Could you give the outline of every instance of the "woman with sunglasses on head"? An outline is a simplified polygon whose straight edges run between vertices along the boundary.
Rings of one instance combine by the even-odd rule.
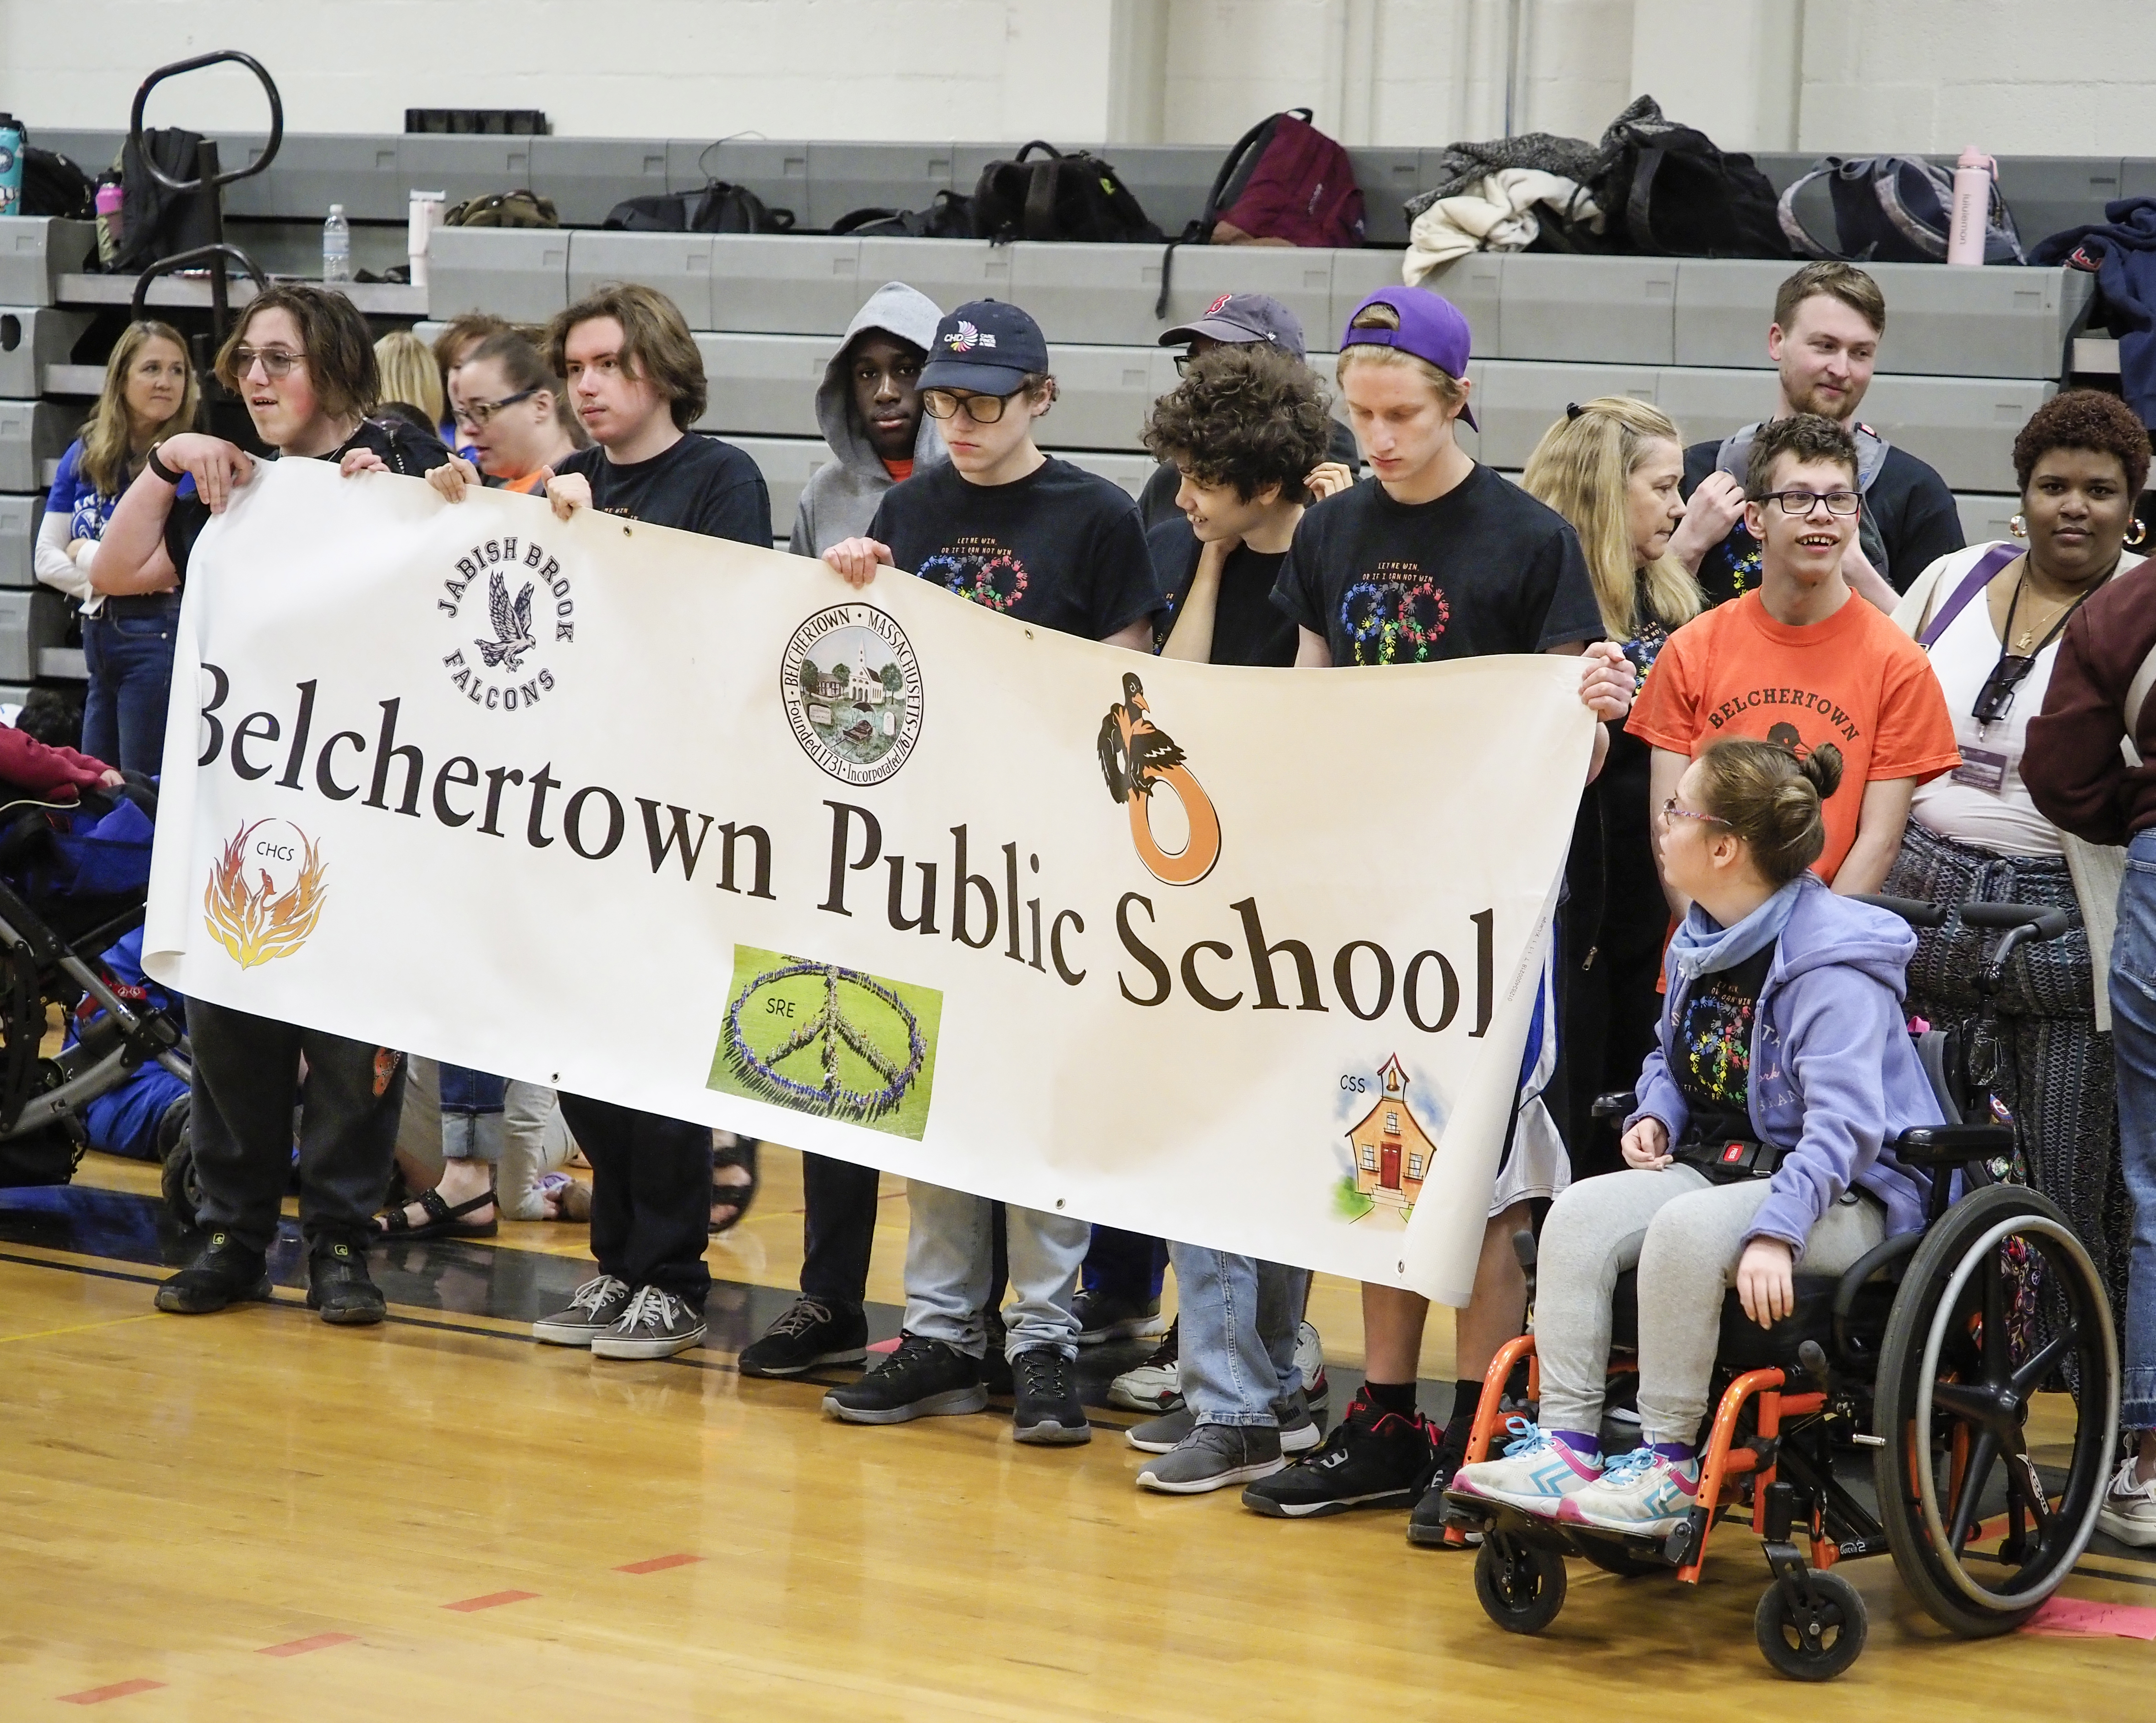
[[[1882,890],[1935,902],[2010,901],[2062,907],[2071,923],[2064,936],[2022,946],[1987,1007],[1976,989],[1985,936],[1954,918],[1922,934],[1910,972],[1911,1009],[1940,1027],[1958,1023],[1972,1038],[1974,1069],[2014,1116],[2025,1177],[2064,1208],[2112,1290],[2115,1312],[2123,1317],[2132,1212],[2122,1180],[2104,952],[2092,954],[2082,899],[2116,902],[2121,864],[2062,832],[2034,802],[2020,771],[2029,724],[2041,715],[2066,629],[2087,599],[2142,560],[2125,547],[2149,462],[2148,433],[2120,399],[2079,389],[2046,402],[2018,434],[2012,451],[2022,506],[2011,525],[2019,541],[1979,545],[1938,559],[1913,584],[1893,619],[1927,649],[1953,717],[1963,765],[1917,789],[1900,852]]]
[[[567,407],[567,396],[536,344],[515,331],[502,331],[483,339],[451,375],[449,391],[457,437],[476,457],[476,466],[459,454],[430,474],[430,482],[455,501],[468,482],[523,494],[544,495],[547,479],[558,462],[591,442]]]
[[[310,1272],[309,1305],[333,1324],[379,1323],[387,1309],[364,1259],[390,1172],[405,1075],[401,1054],[348,1038],[192,999],[187,1017],[193,1055],[192,1128],[203,1197],[195,1218],[208,1236],[199,1257],[157,1290],[160,1310],[201,1315],[268,1295],[265,1252],[275,1239],[293,1150],[292,1118],[304,1057],[307,1075],[300,1140],[300,1213]],[[405,423],[368,418],[379,382],[366,320],[345,296],[310,284],[278,284],[256,295],[218,356],[217,376],[246,406],[258,435],[281,458],[335,460],[346,474],[379,469],[421,474],[449,458],[438,438]],[[104,592],[155,592],[184,578],[199,533],[256,474],[255,459],[223,438],[189,432],[155,444],[108,524],[92,577]]]
[[[1812,870],[1828,843],[1823,803],[1840,784],[1843,758],[1830,742],[1799,756],[1780,742],[1730,738],[1708,744],[1658,808],[1661,864],[1671,891],[1691,905],[1666,955],[1666,1003],[1622,1142],[1628,1171],[1574,1182],[1555,1199],[1540,1238],[1536,1328],[1541,1382],[1540,1428],[1517,1418],[1503,1455],[1460,1470],[1452,1490],[1570,1522],[1657,1538],[1672,1531],[1693,1506],[1725,1290],[1734,1289],[1748,1317],[1766,1328],[1794,1310],[1794,1265],[1822,1275],[1847,1269],[1884,1239],[1921,1227],[1928,1184],[1897,1162],[1887,1145],[1906,1129],[1941,1121],[1934,1095],[1902,1023],[1903,975],[1916,941],[1892,914],[1832,892]],[[1605,1458],[1600,1443],[1617,1276],[1637,1269],[1639,1449]]]

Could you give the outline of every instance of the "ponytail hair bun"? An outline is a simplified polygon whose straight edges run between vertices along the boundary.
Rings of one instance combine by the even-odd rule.
[[[1797,748],[1785,742],[1732,738],[1712,742],[1697,759],[1704,779],[1703,805],[1745,844],[1759,874],[1777,889],[1796,878],[1817,860],[1825,847],[1824,801],[1835,792],[1842,779],[1843,757],[1838,747],[1825,742],[1800,756]]]

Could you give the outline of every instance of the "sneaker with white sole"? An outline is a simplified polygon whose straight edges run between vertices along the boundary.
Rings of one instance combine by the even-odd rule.
[[[1269,1426],[1207,1424],[1197,1424],[1179,1443],[1140,1469],[1135,1480],[1139,1488],[1159,1493],[1194,1495],[1267,1478],[1286,1466],[1278,1431]]]
[[[1130,1427],[1126,1432],[1127,1444],[1142,1452],[1157,1454],[1167,1454],[1186,1440],[1200,1426],[1195,1413],[1186,1406],[1158,1418]],[[1298,1397],[1276,1401],[1272,1407],[1282,1452],[1292,1455],[1307,1452],[1320,1445],[1323,1434]]]
[[[1534,1515],[1554,1515],[1562,1500],[1578,1493],[1602,1475],[1603,1467],[1599,1456],[1584,1454],[1523,1417],[1508,1418],[1507,1427],[1514,1438],[1499,1457],[1458,1469],[1448,1487],[1455,1494],[1510,1505]]]
[[[619,1321],[630,1301],[634,1290],[622,1279],[603,1274],[585,1281],[576,1289],[567,1308],[533,1322],[531,1333],[534,1339],[546,1344],[585,1347]]]
[[[2156,1480],[2137,1482],[2137,1459],[2128,1454],[2113,1478],[2103,1498],[2097,1518],[2097,1529],[2113,1540],[2136,1548],[2156,1546]]]
[[[1306,1398],[1312,1409],[1322,1410],[1328,1397],[1328,1385],[1325,1372],[1323,1351],[1318,1330],[1306,1320],[1299,1324],[1292,1361],[1301,1375]]]
[[[702,1312],[678,1297],[652,1285],[637,1288],[618,1321],[590,1342],[594,1356],[624,1360],[655,1360],[668,1357],[701,1344],[707,1331]]]
[[[1697,1457],[1678,1462],[1645,1447],[1607,1460],[1599,1477],[1558,1501],[1556,1517],[1562,1522],[1650,1537],[1666,1537],[1681,1525],[1696,1504],[1701,1474]]]
[[[1080,1290],[1072,1300],[1071,1314],[1078,1329],[1075,1338],[1079,1347],[1088,1347],[1121,1340],[1155,1337],[1164,1334],[1168,1325],[1160,1314],[1158,1296],[1137,1304],[1096,1290]]]
[[[1115,1377],[1106,1395],[1109,1404],[1127,1409],[1158,1414],[1173,1411],[1183,1404],[1179,1378],[1179,1326],[1172,1323],[1163,1341],[1142,1364]]]

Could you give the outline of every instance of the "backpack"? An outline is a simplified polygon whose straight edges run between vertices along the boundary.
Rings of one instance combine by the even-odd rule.
[[[1722,151],[1703,132],[1666,120],[1652,97],[1641,97],[1605,131],[1591,191],[1604,213],[1613,250],[1641,255],[1787,259],[1791,251],[1779,220],[1774,189],[1747,153]]]
[[[444,227],[537,228],[556,228],[561,225],[554,203],[526,188],[488,194],[464,201],[450,208],[441,218]]]
[[[1270,241],[1299,246],[1358,247],[1364,242],[1364,203],[1346,149],[1312,126],[1312,110],[1300,108],[1271,115],[1247,131],[1226,153],[1200,213],[1163,253],[1161,289],[1154,309],[1155,318],[1166,317],[1174,249],[1180,244]],[[1231,241],[1216,241],[1216,231],[1224,225],[1233,231]]]
[[[1063,153],[1043,141],[1028,141],[1013,160],[990,162],[980,176],[972,201],[972,236],[999,244],[1018,239],[1106,243],[1158,242],[1164,237],[1107,162],[1086,152]],[[1028,156],[1035,150],[1046,151],[1046,159],[1029,162]]]
[[[654,194],[629,198],[612,208],[601,226],[607,229],[634,232],[757,233],[791,232],[797,218],[791,209],[770,208],[747,187],[713,181],[698,194],[681,193]]]
[[[1953,201],[1953,172],[1918,157],[1885,156],[1866,158],[1824,157],[1781,194],[1777,212],[1779,226],[1800,255],[1847,261],[1940,262],[1946,259]],[[1990,190],[1984,250],[1986,264],[2020,264],[2025,262],[2016,229],[1994,179]],[[1807,186],[1827,178],[1834,215],[1836,246],[1830,247],[1814,235],[1796,208],[1796,200]]]
[[[948,191],[939,192],[926,210],[899,211],[878,208],[867,208],[850,212],[831,225],[833,235],[855,234],[863,237],[928,237],[973,238],[973,200]]]
[[[203,135],[178,128],[159,128],[130,136],[122,151],[122,244],[111,266],[115,272],[135,274],[162,259],[214,243],[219,228],[215,187],[179,192],[171,191],[151,177],[143,160],[144,154],[170,177],[185,182],[198,178]]]
[[[20,214],[85,219],[95,218],[95,185],[87,174],[65,155],[33,146],[25,147]]]

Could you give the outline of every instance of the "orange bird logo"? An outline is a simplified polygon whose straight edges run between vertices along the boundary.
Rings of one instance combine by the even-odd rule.
[[[1122,676],[1123,700],[1111,706],[1102,721],[1097,743],[1101,767],[1111,798],[1127,806],[1133,842],[1140,859],[1153,876],[1168,885],[1188,885],[1205,879],[1219,859],[1222,840],[1219,820],[1208,794],[1185,764],[1185,752],[1155,724],[1138,675],[1127,673]],[[1189,830],[1183,849],[1172,854],[1160,847],[1150,828],[1151,797],[1163,786],[1173,792],[1182,807]]]
[[[300,844],[283,846],[279,859],[297,862],[292,884],[280,893],[269,869],[256,866],[259,884],[250,886],[246,878],[249,840],[270,821],[259,821],[243,827],[226,845],[212,869],[204,897],[205,923],[210,932],[244,970],[297,951],[317,926],[326,899],[326,871],[316,842],[292,828]]]

